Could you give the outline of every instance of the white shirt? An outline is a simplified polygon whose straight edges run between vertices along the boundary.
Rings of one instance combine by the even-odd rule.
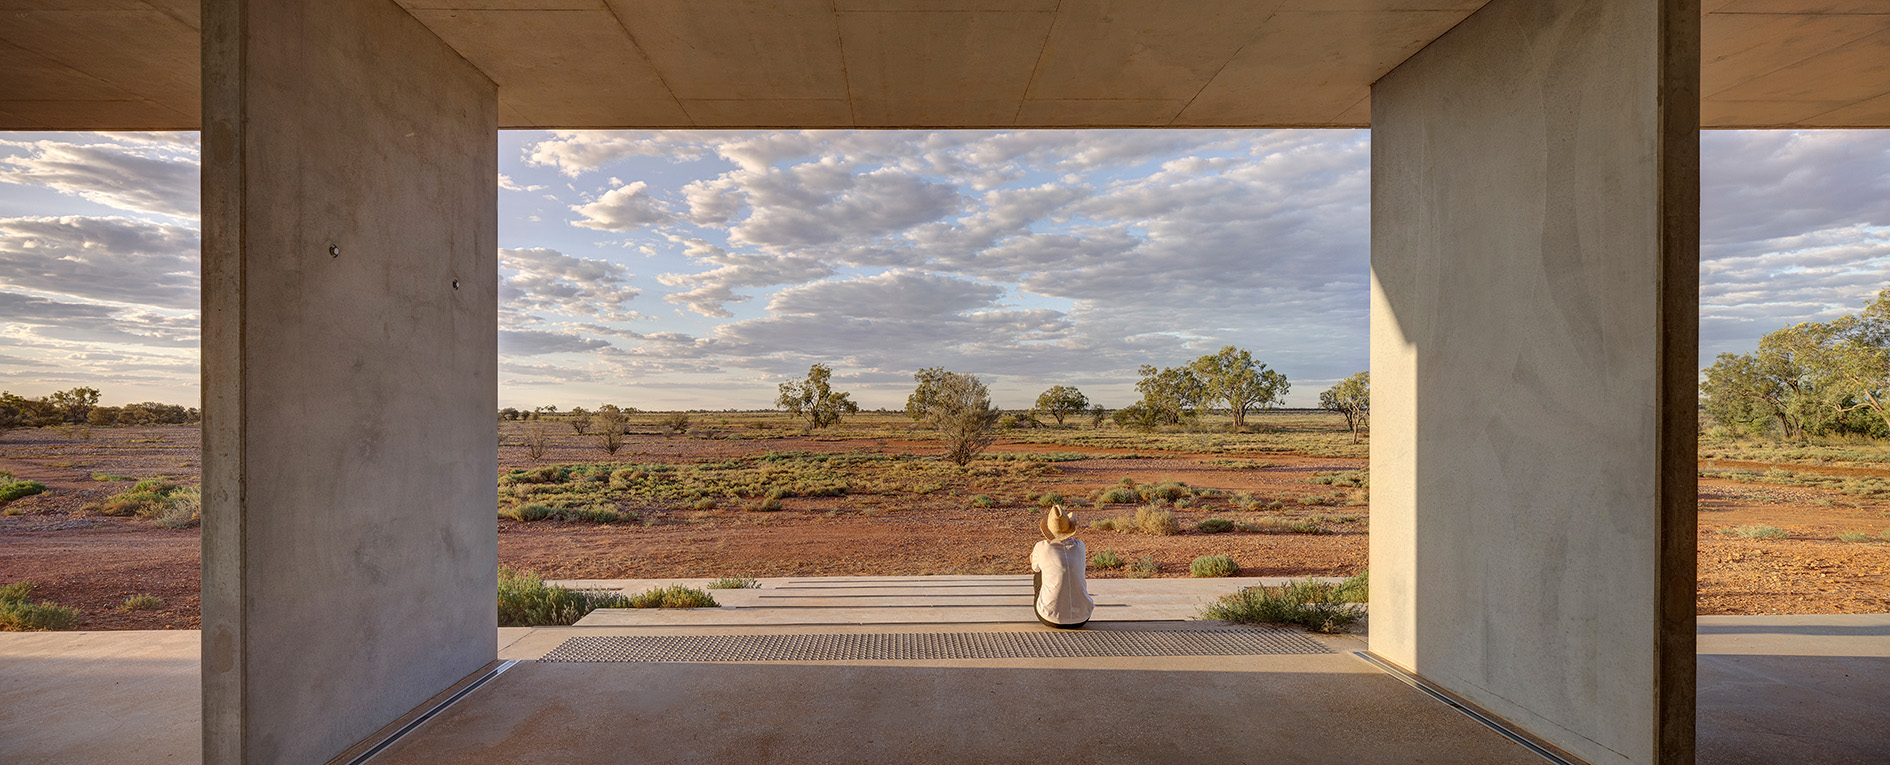
[[[1057,542],[1039,541],[1033,548],[1031,555],[1031,568],[1033,572],[1042,572],[1042,585],[1035,604],[1036,611],[1045,620],[1059,624],[1076,624],[1089,620],[1094,607],[1094,601],[1087,592],[1085,583],[1086,551],[1083,541],[1072,537]]]

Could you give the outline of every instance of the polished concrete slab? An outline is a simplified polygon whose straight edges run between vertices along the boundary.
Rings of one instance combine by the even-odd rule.
[[[758,579],[758,588],[709,591],[721,607],[712,609],[676,610],[650,609],[599,609],[578,623],[582,626],[689,625],[909,624],[996,624],[1031,621],[1031,577],[1012,575],[956,576],[772,578]],[[1225,594],[1259,584],[1278,585],[1290,580],[1284,576],[1186,579],[1091,579],[1088,588],[1097,605],[1092,621],[1186,620],[1196,618],[1204,605]],[[670,584],[704,587],[710,579],[692,580],[565,580],[558,583],[568,587],[634,593]]]
[[[1808,762],[1837,765],[1890,762],[1890,644],[1890,614],[1867,615],[1711,616],[1699,618],[1698,716],[1696,722],[1699,762],[1732,765]]]
[[[1289,656],[673,665],[542,665],[530,662],[574,635],[886,632],[877,625],[728,626],[648,625],[623,627],[501,628],[495,639],[501,658],[525,660],[377,762],[455,761],[510,757],[543,762],[624,762],[646,754],[649,761],[863,759],[918,748],[914,761],[1044,759],[1044,742],[1075,742],[1052,753],[1063,761],[1224,761],[1333,762],[1347,755],[1361,762],[1531,762],[1468,721],[1345,653],[1363,645],[1356,637],[1324,638],[1339,654]],[[1699,755],[1710,763],[1883,763],[1890,739],[1890,615],[1700,617]],[[195,762],[199,759],[199,632],[0,633],[0,763]],[[1041,630],[1040,624],[899,625],[900,632]],[[1150,629],[1149,622],[1098,623],[1094,629]],[[1136,587],[1197,586],[1180,580],[1141,580]],[[1199,629],[1216,624],[1160,623],[1159,629]],[[857,742],[851,751],[828,752],[835,742]],[[442,747],[431,753],[416,748],[424,740]],[[1466,755],[1450,746],[1479,746]]]

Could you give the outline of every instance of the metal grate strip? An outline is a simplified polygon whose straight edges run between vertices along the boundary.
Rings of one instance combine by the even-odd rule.
[[[1258,629],[1222,629],[1179,631],[1134,631],[1094,630],[1059,632],[995,632],[955,633],[646,635],[581,636],[570,639],[540,659],[547,662],[702,662],[906,660],[1174,656],[1229,656],[1333,653],[1326,645],[1294,631]]]

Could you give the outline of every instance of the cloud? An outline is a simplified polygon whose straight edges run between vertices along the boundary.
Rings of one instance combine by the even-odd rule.
[[[59,301],[0,290],[0,324],[7,325],[6,335],[34,346],[61,346],[67,343],[93,343],[170,348],[196,348],[198,341],[198,318],[194,315],[179,316],[131,307]]]
[[[61,295],[79,299],[194,310],[199,306],[199,237],[194,229],[123,218],[68,216],[50,217],[0,218],[0,287]]]
[[[592,338],[586,338],[574,333],[533,330],[514,330],[500,329],[498,335],[498,347],[501,354],[519,356],[527,356],[557,353],[582,353],[610,347],[609,342]]]
[[[125,211],[195,218],[199,211],[200,171],[194,141],[186,141],[181,135],[151,134],[149,138],[134,134],[125,137],[107,136],[103,142],[85,143],[45,140],[30,142],[0,141],[0,146],[15,153],[0,158],[0,182],[41,186]]]
[[[501,277],[499,289],[502,316],[507,324],[536,321],[525,316],[532,312],[544,312],[577,317],[590,317],[608,321],[633,321],[642,316],[624,307],[641,293],[629,284],[631,276],[627,267],[607,260],[579,258],[548,248],[517,248],[499,250]]]
[[[547,187],[543,185],[520,185],[509,176],[502,173],[497,175],[497,182],[498,188],[509,191],[532,192],[544,191]]]
[[[645,226],[667,222],[675,218],[658,201],[643,192],[648,185],[638,181],[607,191],[592,202],[569,207],[582,216],[584,220],[574,221],[573,225],[607,231],[629,231]]]

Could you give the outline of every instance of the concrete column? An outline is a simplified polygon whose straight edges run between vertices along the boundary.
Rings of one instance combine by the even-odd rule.
[[[496,540],[492,503],[496,440],[496,87],[391,0],[205,0],[203,7],[204,372],[203,699],[206,762],[323,762],[493,659]]]
[[[1697,298],[1699,7],[1692,0],[1495,0],[1379,81],[1372,90],[1373,378],[1372,651],[1589,763],[1692,762]]]

